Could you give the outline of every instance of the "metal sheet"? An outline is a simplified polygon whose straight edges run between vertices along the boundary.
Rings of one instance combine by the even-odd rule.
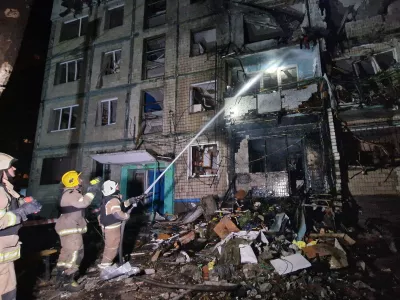
[[[138,151],[118,152],[98,154],[91,155],[92,158],[100,163],[105,164],[115,164],[119,165],[132,164],[140,164],[154,162],[157,160],[152,155],[145,150],[136,150]]]

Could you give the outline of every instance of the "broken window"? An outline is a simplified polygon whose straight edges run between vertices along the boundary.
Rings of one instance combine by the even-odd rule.
[[[75,169],[75,161],[72,157],[66,156],[64,157],[44,158],[42,164],[42,168],[40,181],[40,185],[59,184],[64,173],[71,170]]]
[[[55,79],[55,84],[61,84],[69,82],[77,81],[78,80],[82,77],[82,73],[83,59],[76,59],[78,60],[74,60],[58,64],[57,67]]]
[[[249,169],[250,173],[254,173],[265,172],[265,140],[261,139],[256,139],[258,140],[250,140],[248,141],[249,161]]]
[[[276,21],[272,16],[266,13],[262,15],[252,15],[244,16],[244,33],[245,43],[247,44],[275,38],[281,36],[283,32],[281,28]]]
[[[53,110],[53,124],[51,130],[53,131],[57,131],[75,129],[76,127],[77,118],[78,112],[78,105],[75,105],[66,107],[58,108],[57,108]]]
[[[363,60],[356,63],[358,74],[359,77],[361,78],[365,78],[375,74],[375,70],[374,68],[371,60]]]
[[[124,6],[122,5],[120,6],[114,7],[107,10],[105,15],[105,19],[104,30],[106,30],[114,28],[123,25],[124,13]]]
[[[146,0],[145,15],[145,28],[151,28],[156,27],[162,25],[166,23],[166,0]]]
[[[144,134],[158,133],[163,131],[163,110],[164,92],[162,88],[158,88],[160,89],[155,89],[147,91],[143,93],[143,114]]]
[[[196,56],[201,55],[205,53],[209,53],[215,50],[216,48],[216,30],[215,28],[213,29],[205,30],[196,32],[192,32],[191,56]]]
[[[85,35],[87,31],[88,23],[88,16],[82,16],[80,18],[68,21],[63,23],[62,25],[60,37],[60,42],[76,38]]]
[[[383,71],[387,70],[390,67],[394,64],[396,63],[396,61],[394,55],[394,51],[392,50],[390,51],[384,52],[377,54],[374,56],[378,64],[380,69]]]
[[[146,79],[163,76],[165,69],[165,36],[161,37],[155,38],[145,40],[144,47],[144,51],[145,55],[144,60],[144,79]]]
[[[297,85],[298,78],[297,73],[297,67],[290,67],[288,68],[280,69],[279,72],[279,85],[283,87],[281,88],[295,88]]]
[[[202,83],[192,84],[190,87],[190,112],[194,113],[209,110],[215,109],[216,89],[216,80],[204,82]]]
[[[103,65],[104,75],[108,75],[115,74],[120,72],[121,54],[121,49],[117,50],[115,50],[108,52],[104,53],[104,60]]]
[[[278,79],[277,72],[275,71],[272,72],[266,71],[263,75],[261,83],[261,90],[266,89],[278,88]]]
[[[117,98],[113,98],[115,99],[110,99],[104,100],[99,103],[98,114],[98,120],[97,122],[98,126],[102,126],[111,125],[116,123],[117,107]]]
[[[207,145],[190,146],[190,176],[194,177],[218,176],[219,162],[219,152],[217,144],[205,144]]]

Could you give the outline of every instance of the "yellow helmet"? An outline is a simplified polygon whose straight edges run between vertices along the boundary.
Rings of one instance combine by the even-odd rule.
[[[80,184],[79,181],[79,176],[82,174],[75,171],[67,171],[62,177],[62,182],[65,187],[69,188],[77,186]]]

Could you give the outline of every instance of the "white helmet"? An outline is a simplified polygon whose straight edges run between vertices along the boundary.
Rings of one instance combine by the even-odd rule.
[[[102,192],[104,196],[108,196],[114,194],[118,189],[118,183],[112,180],[109,180],[105,181],[102,187]]]
[[[15,162],[18,160],[13,157],[7,154],[3,153],[0,152],[0,170],[6,170],[10,168],[14,162]]]

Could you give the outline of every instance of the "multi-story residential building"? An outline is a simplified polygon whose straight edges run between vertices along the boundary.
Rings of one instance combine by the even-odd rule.
[[[328,191],[335,182],[328,174],[330,148],[329,139],[326,99],[323,90],[319,39],[310,37],[306,29],[324,27],[318,4],[314,1],[242,1],[202,0],[169,0],[103,1],[98,5],[83,8],[79,14],[65,12],[60,0],[55,0],[52,17],[53,26],[30,180],[30,192],[44,203],[43,215],[56,214],[61,175],[71,169],[81,170],[84,179],[99,175],[119,181],[124,196],[133,196],[143,192],[208,121],[221,109],[225,109],[225,115],[207,129],[183,154],[156,187],[155,204],[160,212],[169,213],[183,211],[208,193],[223,195],[234,177],[238,188],[269,193],[276,196],[287,196],[295,193],[301,184],[320,192]]]
[[[331,59],[327,59],[327,72],[333,87],[336,129],[339,138],[338,147],[341,153],[340,160],[343,192],[354,197],[365,212],[363,217],[382,217],[398,222],[398,198],[400,187],[398,162],[400,157],[399,146],[399,77],[400,71],[398,63],[400,50],[399,35],[400,24],[399,17],[400,1],[338,1],[338,5],[330,5],[328,9],[329,27],[337,33],[331,37]]]

